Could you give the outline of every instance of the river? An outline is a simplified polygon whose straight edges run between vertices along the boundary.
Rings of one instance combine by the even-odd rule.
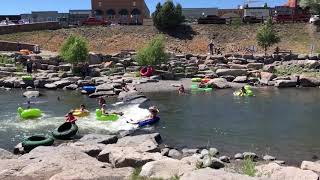
[[[151,100],[150,105],[157,105],[160,110],[161,122],[155,127],[155,131],[160,132],[166,144],[179,148],[190,147],[217,147],[223,154],[232,155],[238,152],[250,151],[255,152],[259,155],[269,154],[287,162],[297,164],[303,160],[313,160],[320,155],[320,143],[317,139],[320,135],[319,127],[320,123],[320,111],[319,107],[320,97],[320,90],[316,88],[308,89],[283,89],[265,88],[254,90],[256,97],[239,98],[232,95],[233,90],[221,90],[208,93],[185,95],[178,95],[174,93],[148,93],[147,95]],[[35,120],[21,121],[17,115],[16,108],[27,100],[22,97],[22,90],[0,90],[0,148],[10,149],[28,135],[48,133],[64,121],[63,117],[69,109],[77,107],[84,102],[92,113],[89,117],[78,120],[81,135],[88,133],[101,133],[108,134],[123,130],[135,129],[136,127],[126,123],[126,119],[139,119],[148,114],[147,110],[140,108],[136,105],[116,105],[110,108],[126,113],[125,117],[115,123],[101,122],[95,120],[94,111],[97,105],[97,101],[73,91],[42,91],[43,96],[33,101],[39,101],[34,106],[41,108],[45,114],[42,118]],[[115,103],[117,99],[111,99],[109,103]],[[58,95],[61,100],[57,100]]]

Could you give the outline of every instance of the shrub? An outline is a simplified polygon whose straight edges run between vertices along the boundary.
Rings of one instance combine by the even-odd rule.
[[[243,161],[242,168],[242,172],[247,175],[253,177],[254,177],[257,171],[255,168],[255,164],[252,160],[251,158],[247,158]]]
[[[88,45],[87,41],[83,38],[79,36],[76,36],[72,35],[64,42],[60,50],[60,56],[65,60],[68,62],[73,64],[73,65],[87,60],[89,51],[88,49]]]
[[[2,55],[0,55],[0,64],[14,64],[14,60],[11,59],[6,56]]]
[[[320,14],[320,0],[300,0],[299,4],[303,7],[306,8],[310,8],[313,13],[316,14]]]
[[[136,57],[136,61],[137,61],[139,65],[143,66],[156,65],[167,62],[168,58],[168,56],[165,52],[165,41],[163,36],[159,35],[158,35],[149,42],[146,47],[143,48],[139,50]]]
[[[166,1],[162,6],[160,2],[158,3],[156,7],[156,11],[152,14],[153,22],[157,29],[163,30],[167,30],[172,29],[176,27],[182,23],[185,19],[183,15],[182,14],[182,6],[179,4],[175,5],[172,1]]]
[[[268,48],[277,43],[280,42],[280,38],[277,34],[273,29],[272,21],[270,18],[267,23],[263,25],[262,26],[258,31],[256,37],[257,42],[259,46],[261,46],[264,50],[266,56]]]

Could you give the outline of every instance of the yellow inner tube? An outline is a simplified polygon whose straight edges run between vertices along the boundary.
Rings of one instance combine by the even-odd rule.
[[[84,111],[79,110],[81,109],[77,109],[73,111],[73,115],[78,117],[82,117],[89,116],[90,112]]]

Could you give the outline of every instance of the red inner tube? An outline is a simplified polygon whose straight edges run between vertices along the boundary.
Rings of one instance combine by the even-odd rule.
[[[152,76],[154,72],[154,68],[152,67],[145,67],[141,69],[140,72],[141,76],[145,76],[148,77]]]

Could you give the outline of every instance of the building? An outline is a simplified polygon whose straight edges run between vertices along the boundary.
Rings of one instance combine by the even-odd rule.
[[[260,7],[248,7],[244,8],[243,16],[246,17],[253,17],[259,19],[266,19],[270,18],[270,8]]]
[[[34,11],[30,13],[32,14],[21,14],[21,19],[25,21],[27,21],[31,23],[47,22],[60,21],[58,22],[62,21],[65,22],[68,18],[69,14],[67,13],[58,13],[58,11]]]
[[[224,18],[242,18],[243,14],[243,9],[219,9],[218,12],[218,16]]]
[[[20,19],[21,21],[21,16],[19,15],[0,15],[0,22],[3,21],[8,20],[12,22],[17,24],[19,21]]]
[[[182,11],[182,13],[185,17],[186,21],[195,21],[202,17],[210,15],[218,15],[218,8],[183,8]]]
[[[97,18],[103,18],[110,21],[114,23],[125,24],[142,24],[144,18],[150,18],[150,12],[144,0],[91,0],[92,5],[92,9],[93,15]]]
[[[288,0],[288,3],[285,5],[288,6],[292,8],[297,8],[298,6],[298,0]]]
[[[92,11],[90,10],[70,10],[69,13],[69,18],[68,20],[70,25],[81,25],[81,21],[82,22],[87,19],[92,15]]]

